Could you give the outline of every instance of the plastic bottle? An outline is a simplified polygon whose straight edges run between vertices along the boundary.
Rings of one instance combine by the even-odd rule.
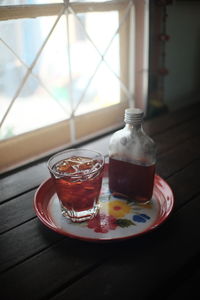
[[[135,108],[125,109],[125,127],[112,135],[109,146],[109,187],[114,196],[122,196],[139,203],[146,203],[150,201],[152,196],[154,181],[156,158],[156,147],[154,142],[144,131],[142,126],[143,116],[143,110]]]

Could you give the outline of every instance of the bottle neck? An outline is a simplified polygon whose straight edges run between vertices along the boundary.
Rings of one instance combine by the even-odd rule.
[[[125,123],[125,127],[127,130],[136,131],[142,130],[142,123],[140,122],[138,123]]]
[[[137,131],[142,129],[143,114],[144,114],[142,110],[138,108],[129,108],[125,110],[124,120],[126,125],[125,126],[126,129],[133,131]]]

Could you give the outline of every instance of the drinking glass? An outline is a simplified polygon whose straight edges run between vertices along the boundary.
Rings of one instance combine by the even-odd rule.
[[[104,163],[104,158],[102,154],[97,151],[79,148],[80,149],[72,149],[60,152],[50,158],[47,164],[54,183],[55,189],[60,202],[62,214],[73,222],[79,222],[84,221],[93,217],[97,214],[99,207],[99,198],[102,182]]]

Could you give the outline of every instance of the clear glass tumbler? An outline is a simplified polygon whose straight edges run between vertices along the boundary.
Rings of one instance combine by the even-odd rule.
[[[99,198],[102,182],[104,163],[104,158],[102,154],[92,150],[84,149],[72,149],[60,152],[51,157],[48,162],[48,168],[54,182],[56,192],[60,201],[61,208],[63,216],[64,216],[74,222],[81,222],[91,218],[97,214],[99,207]]]

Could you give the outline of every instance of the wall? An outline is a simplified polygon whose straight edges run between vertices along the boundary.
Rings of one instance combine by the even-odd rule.
[[[166,53],[165,64],[169,72],[164,81],[164,101],[170,110],[176,109],[196,101],[199,101],[200,97],[200,1],[173,1],[175,2],[167,7],[167,32],[170,36],[170,40],[166,44]]]

